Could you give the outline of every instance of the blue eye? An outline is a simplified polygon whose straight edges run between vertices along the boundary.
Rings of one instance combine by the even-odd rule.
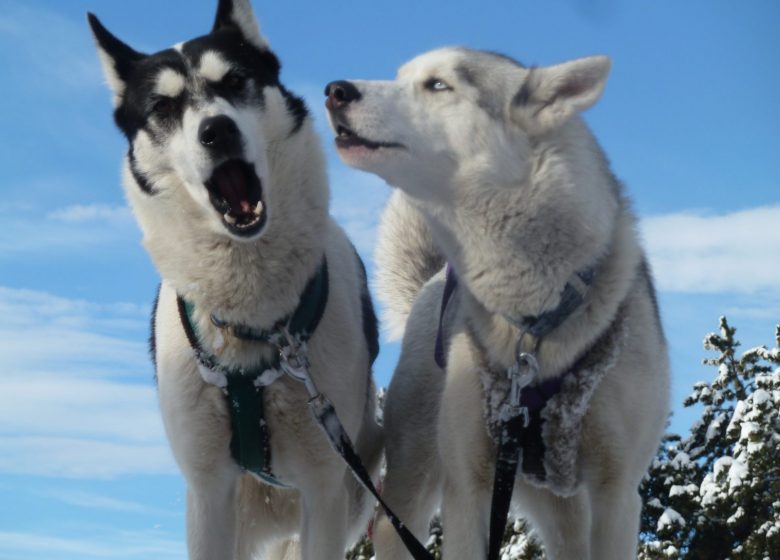
[[[446,82],[438,78],[433,77],[427,80],[424,84],[424,88],[430,91],[437,92],[449,90],[452,90],[453,88],[449,86]]]

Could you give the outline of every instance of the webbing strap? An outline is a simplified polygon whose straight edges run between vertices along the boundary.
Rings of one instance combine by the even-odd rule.
[[[522,445],[522,439],[521,435],[524,428],[524,416],[514,416],[501,425],[499,438],[490,515],[488,560],[498,560],[508,517]]]
[[[377,500],[395,529],[414,560],[434,560],[434,556],[421,544],[411,532],[400,520],[382,498],[373,483],[367,470],[358,456],[348,435],[342,425],[331,402],[324,395],[320,394],[309,401],[310,408],[316,420],[325,433],[333,448],[343,459],[356,477],[363,485]]]

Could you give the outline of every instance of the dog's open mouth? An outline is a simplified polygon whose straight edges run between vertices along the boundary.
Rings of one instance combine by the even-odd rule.
[[[339,123],[336,130],[337,136],[335,140],[337,147],[347,149],[353,147],[363,147],[371,150],[375,150],[381,148],[405,148],[402,144],[394,142],[386,142],[374,141],[361,137],[345,126]]]
[[[232,159],[225,162],[216,167],[205,185],[209,193],[210,200],[215,209],[222,215],[222,220],[227,229],[238,236],[250,236],[262,228],[266,220],[266,211],[262,196],[262,187],[260,179],[256,175],[253,165],[243,160]]]

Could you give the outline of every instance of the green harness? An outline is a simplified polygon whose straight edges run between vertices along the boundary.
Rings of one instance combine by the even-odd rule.
[[[283,374],[280,368],[282,353],[292,344],[303,346],[316,329],[324,313],[328,298],[328,276],[327,261],[323,258],[322,264],[307,284],[294,312],[276,323],[271,330],[257,330],[244,325],[230,325],[212,315],[211,320],[214,325],[243,340],[261,342],[275,346],[279,350],[271,361],[263,359],[254,366],[246,368],[222,365],[216,357],[205,350],[200,342],[197,326],[194,319],[194,305],[180,296],[177,297],[180,320],[200,366],[209,372],[209,379],[202,373],[207,382],[221,387],[225,395],[230,413],[232,435],[230,443],[231,455],[238,465],[270,484],[280,487],[290,487],[276,478],[271,469],[271,456],[270,435],[264,413],[264,391],[266,386]]]

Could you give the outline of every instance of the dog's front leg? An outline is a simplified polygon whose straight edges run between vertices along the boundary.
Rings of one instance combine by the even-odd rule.
[[[236,553],[236,491],[238,478],[235,471],[231,470],[223,473],[212,473],[189,482],[187,494],[187,536],[189,560],[232,560]]]
[[[449,354],[446,382],[442,398],[439,419],[439,453],[444,476],[444,485],[442,498],[443,560],[483,560],[487,553],[489,517],[495,459],[495,449],[488,436],[483,413],[482,388],[473,351],[464,334],[453,337]]]
[[[318,478],[319,486],[302,490],[302,521],[300,545],[301,549],[301,560],[340,560],[344,558],[346,546],[346,538],[348,507],[348,496],[343,481],[343,470],[341,476]]]
[[[619,483],[614,481],[609,484],[604,484],[591,488],[591,504],[593,519],[591,542],[591,559],[596,560],[625,560],[636,558],[637,544],[639,532],[639,524],[641,509],[641,500],[637,490],[638,485],[627,482]]]

